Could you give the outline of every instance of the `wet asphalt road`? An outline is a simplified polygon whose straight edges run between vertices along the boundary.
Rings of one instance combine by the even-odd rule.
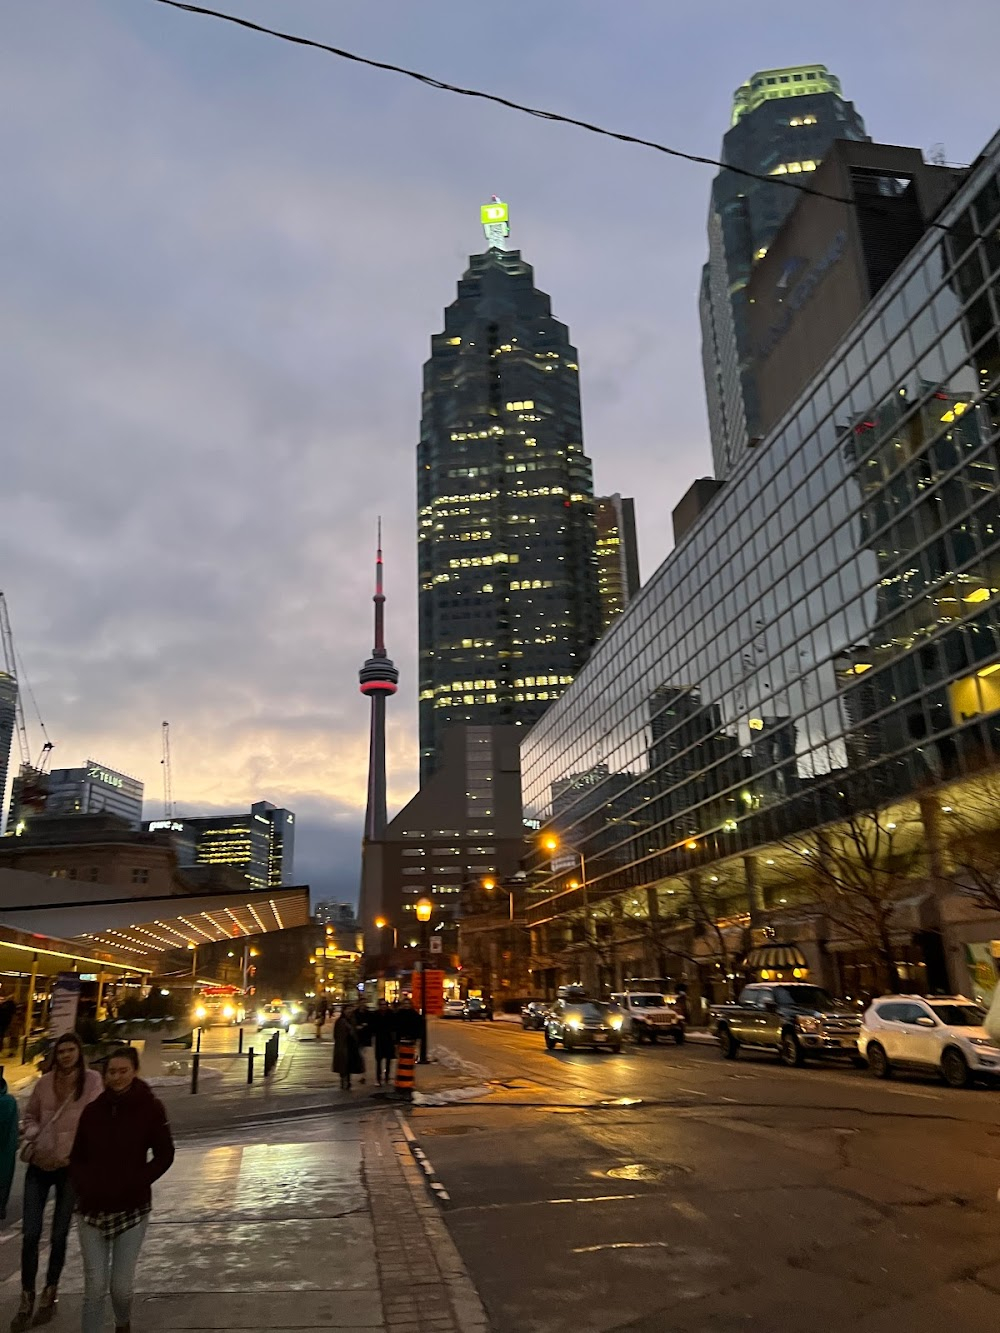
[[[623,1054],[546,1052],[541,1035],[503,1024],[436,1023],[432,1039],[477,1067],[468,1080],[498,1079],[485,1101],[414,1111],[411,1125],[449,1197],[445,1218],[499,1333],[667,1333],[733,1333],[737,1330],[808,1333],[931,1333],[992,1327],[1000,1315],[1000,1092],[984,1088],[956,1092],[919,1077],[879,1084],[864,1072],[838,1066],[784,1070],[769,1056],[744,1053],[732,1064],[707,1045],[627,1047]]]

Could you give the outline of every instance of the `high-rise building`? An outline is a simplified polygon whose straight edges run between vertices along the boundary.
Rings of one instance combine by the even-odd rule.
[[[114,814],[126,820],[131,828],[137,829],[141,826],[144,785],[137,779],[88,758],[81,767],[56,769],[40,776],[35,770],[25,769],[14,779],[7,830],[14,833],[26,818],[35,819],[72,814]],[[39,784],[44,788],[42,800],[37,799]],[[31,789],[31,800],[25,800],[27,788]]]
[[[495,200],[482,214],[490,248],[472,257],[424,368],[421,438],[418,451],[420,711],[421,778],[430,777],[440,762],[443,732],[450,725],[531,725],[557,699],[586,660],[601,630],[591,463],[583,450],[578,357],[566,326],[552,316],[550,298],[535,286],[532,268],[516,250],[505,250],[506,206]]]
[[[2,827],[2,818],[7,787],[9,760],[16,720],[18,689],[16,678],[6,672],[0,671],[0,827]]]
[[[295,814],[266,801],[253,803],[249,812],[236,815],[154,820],[146,824],[147,831],[169,831],[180,865],[228,866],[243,874],[255,888],[277,887],[293,883]]]
[[[713,182],[708,222],[709,258],[703,270],[700,295],[703,362],[715,476],[724,480],[749,447],[763,435],[751,368],[746,287],[753,265],[765,255],[771,241],[800,195],[783,184],[771,184],[742,173],[779,177],[809,177],[836,139],[867,140],[864,123],[851,102],[843,100],[840,81],[821,64],[755,72],[734,94],[731,127],[723,139],[721,159],[725,164]]]
[[[602,629],[606,630],[639,589],[640,584],[634,501],[617,493],[595,499],[595,511],[597,542],[598,583],[602,615]]]

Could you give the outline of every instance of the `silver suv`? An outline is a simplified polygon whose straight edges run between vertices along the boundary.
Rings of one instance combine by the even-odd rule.
[[[937,1072],[950,1087],[966,1087],[974,1077],[993,1078],[1000,1076],[1000,1050],[984,1028],[985,1011],[964,996],[944,997],[924,997],[913,995],[891,995],[875,999],[865,1014],[859,1040],[859,1049],[876,1077],[889,1078],[897,1067]]]

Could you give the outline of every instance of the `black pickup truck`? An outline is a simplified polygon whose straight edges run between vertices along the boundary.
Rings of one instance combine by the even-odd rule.
[[[856,1010],[834,998],[822,988],[808,983],[761,983],[745,986],[737,1002],[714,1006],[710,1011],[710,1020],[724,1058],[735,1059],[741,1047],[774,1050],[783,1064],[798,1067],[809,1056],[846,1058],[860,1066],[865,1063],[857,1049],[862,1017]]]

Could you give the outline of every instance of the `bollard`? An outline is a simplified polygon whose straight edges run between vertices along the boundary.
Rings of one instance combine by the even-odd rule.
[[[201,1048],[202,1029],[199,1027],[197,1031],[197,1041],[196,1048],[197,1052],[200,1052]]]
[[[248,1050],[248,1059],[247,1082],[248,1085],[253,1083],[255,1051],[252,1045]]]
[[[408,1100],[412,1099],[414,1084],[415,1044],[412,1039],[405,1039],[400,1041],[397,1053],[395,1088],[396,1095]]]
[[[242,1024],[239,1029],[238,1049],[238,1053],[243,1054],[244,1038],[244,1032]]]
[[[200,1056],[198,1052],[194,1052],[192,1056],[191,1079],[191,1093],[196,1094],[198,1090],[199,1071],[200,1063]]]

